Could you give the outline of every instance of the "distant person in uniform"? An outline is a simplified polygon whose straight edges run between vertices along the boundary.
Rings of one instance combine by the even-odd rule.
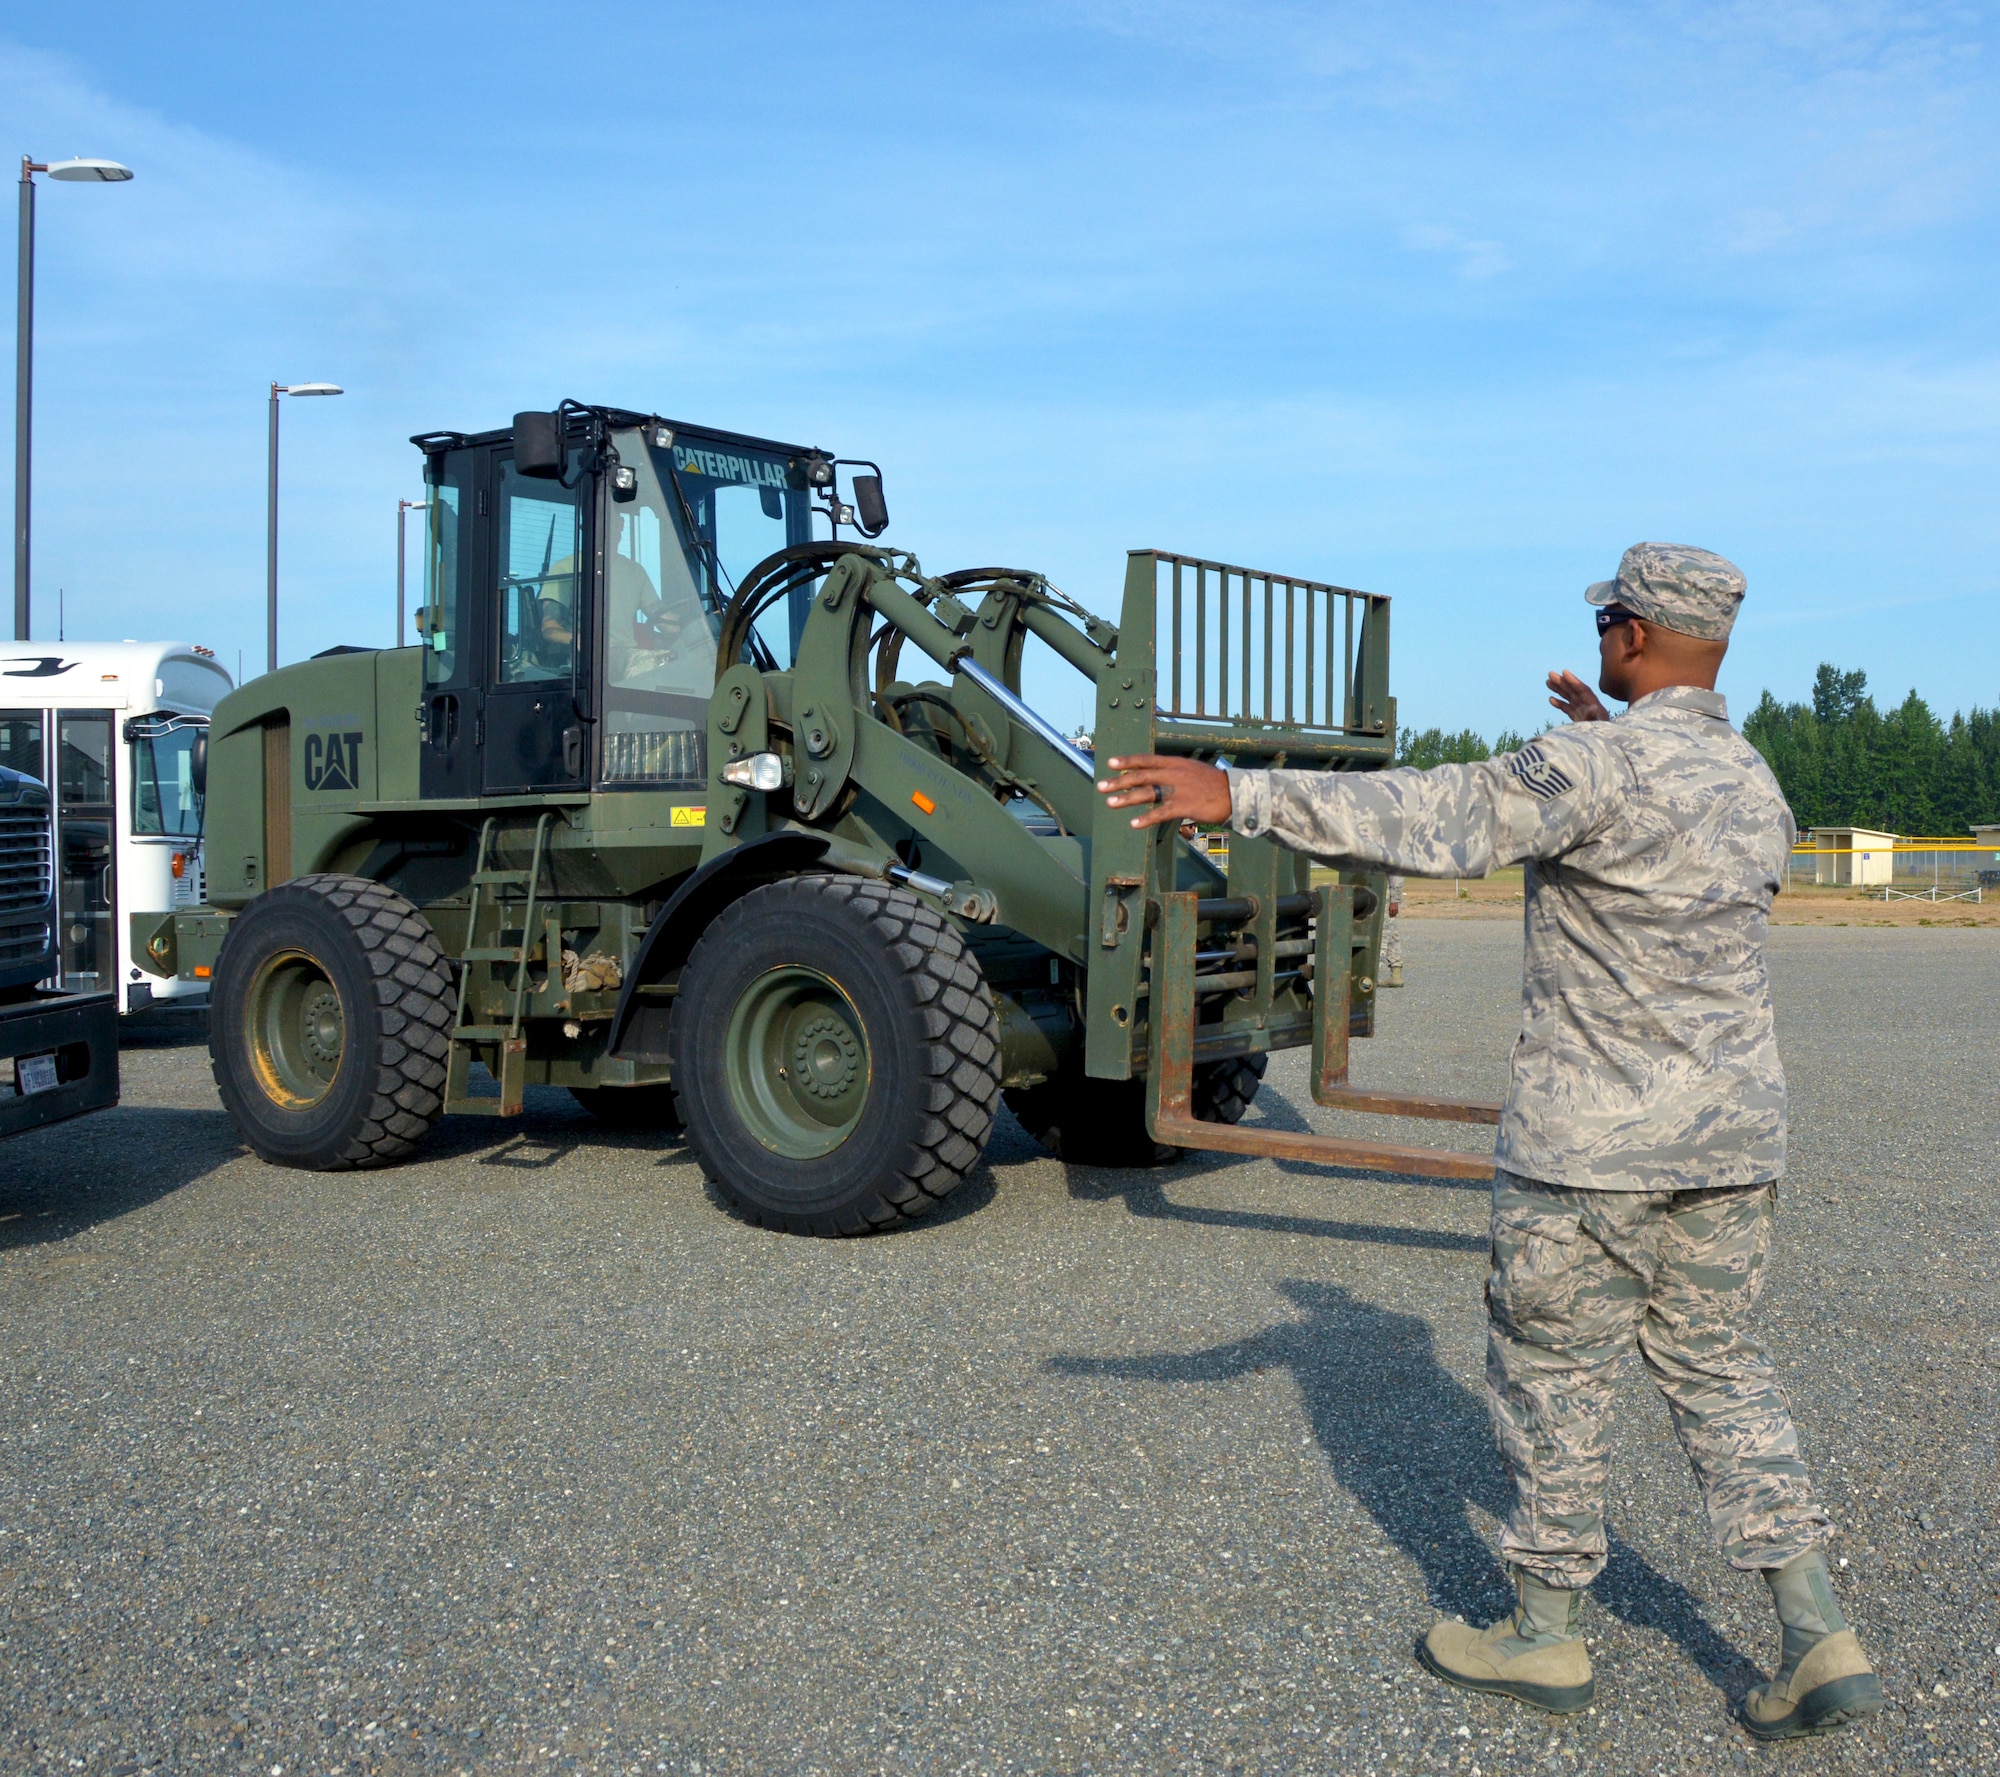
[[[1110,759],[1110,805],[1149,805],[1135,827],[1195,817],[1347,865],[1435,876],[1482,876],[1498,865],[1527,862],[1523,1018],[1498,1139],[1492,1200],[1487,1381],[1493,1423],[1516,1496],[1501,1542],[1516,1583],[1516,1609],[1486,1630],[1440,1621],[1418,1646],[1423,1665],[1448,1682],[1570,1714],[1591,1702],[1595,1680],[1578,1622],[1581,1594],[1607,1562],[1603,1512],[1615,1370],[1635,1345],[1668,1402],[1726,1559],[1767,1580],[1783,1636],[1775,1675],[1743,1698],[1742,1725],[1766,1740],[1826,1732],[1882,1708],[1882,1690],[1833,1593],[1822,1550],[1833,1529],[1807,1475],[1789,1405],[1748,1322],[1766,1275],[1777,1184],[1786,1164],[1786,1101],[1765,958],[1767,916],[1795,835],[1787,805],[1763,760],[1732,728],[1714,686],[1746,582],[1732,563],[1699,548],[1641,543],[1625,553],[1615,578],[1587,589],[1599,632],[1601,690],[1630,707],[1615,719],[1572,672],[1551,673],[1550,690],[1573,724],[1482,763],[1366,774],[1218,769],[1180,757]]]
[[[1391,874],[1386,883],[1385,912],[1380,956],[1381,986],[1398,989],[1403,986],[1403,948],[1400,927],[1400,913],[1405,887],[1405,877],[1401,874]]]

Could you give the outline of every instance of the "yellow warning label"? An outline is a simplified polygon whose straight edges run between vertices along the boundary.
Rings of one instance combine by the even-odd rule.
[[[678,806],[672,809],[670,825],[675,828],[701,827],[705,826],[705,806]]]

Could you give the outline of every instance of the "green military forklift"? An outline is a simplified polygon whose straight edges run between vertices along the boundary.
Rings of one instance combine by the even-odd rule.
[[[412,1153],[441,1115],[518,1116],[529,1085],[565,1088],[605,1125],[679,1130],[723,1204],[756,1224],[813,1235],[859,1235],[926,1214],[976,1168],[1003,1099],[1031,1134],[1078,1163],[1141,1164],[1190,1146],[1453,1177],[1490,1172],[1481,1157],[1286,1131],[1245,1118],[1272,1050],[1310,1045],[1315,1099],[1356,1109],[1491,1122],[1495,1107],[1359,1091],[1347,1083],[1348,1039],[1372,1032],[1383,883],[1360,872],[1314,883],[1308,861],[1263,840],[1234,837],[1224,866],[1168,828],[1136,833],[1093,789],[1093,760],[1022,696],[1024,651],[1040,647],[1094,687],[1096,753],[1164,752],[1307,769],[1374,770],[1394,758],[1386,597],[1149,549],[1130,553],[1115,626],[1031,571],[983,567],[933,575],[879,541],[889,518],[876,464],[619,409],[568,402],[483,434],[422,434],[429,549],[417,647],[337,650],[251,681],[216,708],[206,748],[208,904],[135,923],[134,952],[161,976],[210,980],[213,1075],[242,1136],[269,1163],[326,1170],[384,1165]]]

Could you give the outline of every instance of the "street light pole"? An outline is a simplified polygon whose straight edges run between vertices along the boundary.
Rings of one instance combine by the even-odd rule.
[[[270,383],[268,433],[267,521],[267,671],[276,671],[278,663],[278,520],[279,396],[334,396],[343,392],[340,386],[327,383],[280,384]]]
[[[15,420],[14,609],[14,640],[28,641],[31,627],[30,565],[32,366],[35,218],[35,190],[33,174],[44,169],[24,155],[20,181],[17,307],[17,355]]]
[[[397,581],[396,616],[396,645],[399,649],[404,643],[406,601],[405,597],[406,579],[406,513],[411,510],[428,510],[429,502],[399,499],[398,506]]]
[[[34,174],[47,173],[51,178],[71,182],[125,182],[133,175],[117,162],[82,159],[43,164],[23,155],[20,175],[17,304],[17,354],[15,423],[14,640],[28,641],[31,628],[31,460],[35,197]]]
[[[278,575],[278,520],[279,386],[274,380],[270,385],[268,433],[267,537],[267,673],[277,669]]]

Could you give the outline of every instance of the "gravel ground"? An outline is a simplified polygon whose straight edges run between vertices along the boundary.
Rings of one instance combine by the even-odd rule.
[[[8,1771],[1343,1772],[1999,1770],[1994,1458],[2000,1105],[1992,1084],[1999,949],[1990,933],[1794,930],[1773,941],[1797,1125],[1765,1327],[1783,1358],[1817,1475],[1843,1526],[1841,1589],[1892,1697],[1878,1724],[1774,1754],[1731,1727],[1728,1710],[1776,1646],[1762,1584],[1718,1562],[1663,1410],[1634,1374],[1614,1485],[1614,1558],[1585,1615],[1601,1678],[1595,1711],[1565,1723],[1439,1687],[1413,1664],[1411,1643],[1439,1610],[1483,1621],[1505,1598],[1491,1548],[1504,1493],[1479,1397],[1484,1210],[1479,1190],[1198,1158],[1145,1174],[1064,1168],[1007,1125],[947,1216],[887,1239],[827,1245],[752,1232],[723,1216],[671,1139],[605,1135],[550,1093],[517,1125],[445,1124],[420,1162],[386,1174],[322,1178],[267,1169],[239,1151],[193,1042],[130,1049],[121,1110],[13,1142],[1,1158],[0,1762]],[[1519,935],[1503,923],[1412,922],[1408,977],[1357,1077],[1496,1094],[1512,1032]],[[1315,1121],[1296,1054],[1277,1064],[1259,1114]]]

